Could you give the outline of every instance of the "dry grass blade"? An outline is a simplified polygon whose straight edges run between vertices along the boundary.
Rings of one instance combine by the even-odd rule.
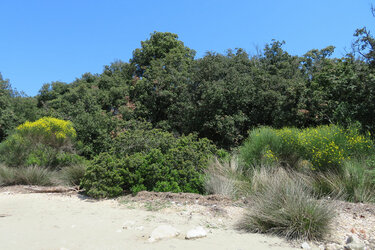
[[[248,212],[238,224],[239,228],[251,232],[269,233],[283,236],[289,239],[297,239],[318,240],[323,238],[330,231],[330,223],[334,217],[333,208],[328,204],[322,200],[316,200],[313,194],[312,189],[300,176],[280,168],[275,170],[267,169],[262,169],[255,171],[253,181],[255,191],[251,197],[252,201],[252,205]]]

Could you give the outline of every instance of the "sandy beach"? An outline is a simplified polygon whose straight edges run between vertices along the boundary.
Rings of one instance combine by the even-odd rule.
[[[243,212],[243,208],[226,206],[227,207],[205,206],[197,204],[183,204],[167,201],[162,203],[142,202],[123,199],[117,200],[113,199],[97,201],[89,199],[76,193],[65,194],[51,193],[20,193],[9,191],[1,191],[0,196],[0,235],[1,249],[5,250],[10,249],[60,249],[190,249],[294,249],[289,243],[280,238],[256,234],[241,233],[234,229],[234,225]],[[152,243],[147,240],[152,231],[159,225],[170,225],[181,231],[177,238],[163,239]],[[185,240],[186,232],[197,226],[202,226],[207,232],[207,237],[191,240]]]

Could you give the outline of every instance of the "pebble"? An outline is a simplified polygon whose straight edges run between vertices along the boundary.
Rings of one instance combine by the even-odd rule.
[[[195,228],[188,231],[186,235],[185,239],[195,239],[205,237],[207,236],[207,231],[201,226],[199,226]]]
[[[365,244],[364,243],[357,235],[353,234],[351,235],[349,235],[346,240],[346,244],[345,249],[356,250],[363,250],[365,248]]]
[[[161,225],[159,226],[153,230],[148,240],[150,242],[154,242],[158,240],[176,237],[177,236],[180,234],[179,230],[178,230],[170,225]]]
[[[303,242],[301,246],[302,249],[311,249],[310,245],[306,242]]]

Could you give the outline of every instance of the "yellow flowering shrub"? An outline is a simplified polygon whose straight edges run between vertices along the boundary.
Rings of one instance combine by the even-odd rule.
[[[263,156],[267,162],[272,162],[270,163],[276,162],[280,161],[279,160],[277,156],[272,152],[273,151],[269,149],[267,150],[266,150]]]
[[[16,133],[17,133],[32,140],[33,142],[38,143],[42,143],[53,146],[61,146],[69,142],[76,137],[76,132],[71,122],[55,118],[49,117],[44,117],[34,122],[30,122],[28,121],[21,125],[16,128]]]
[[[321,126],[314,128],[309,128],[301,131],[299,141],[304,151],[305,157],[312,163],[313,169],[326,170],[330,169],[333,170],[339,170],[339,166],[342,165],[345,160],[352,158],[369,155],[373,149],[373,143],[370,138],[360,134],[358,130],[353,128],[345,129],[339,127],[335,125],[331,125],[327,126]]]
[[[56,168],[60,168],[65,166],[77,164],[83,162],[83,158],[75,154],[73,146],[73,141],[76,136],[76,132],[71,122],[49,117],[44,117],[34,122],[27,122],[17,127],[13,134],[8,137],[5,141],[0,144],[0,161],[4,162],[7,166],[15,167],[24,166],[30,166],[34,165],[43,167]]]
[[[294,168],[298,167],[298,162],[309,160],[310,164],[304,164],[305,166],[309,165],[312,170],[326,171],[327,170],[335,170],[340,171],[340,167],[346,160],[371,155],[374,150],[374,145],[370,137],[360,134],[358,130],[354,128],[344,129],[334,125],[322,126],[314,128],[299,129],[293,128],[274,129],[266,127],[257,129],[251,131],[249,137],[245,142],[240,151],[245,162],[251,164],[259,162],[263,159],[269,162],[277,162]]]

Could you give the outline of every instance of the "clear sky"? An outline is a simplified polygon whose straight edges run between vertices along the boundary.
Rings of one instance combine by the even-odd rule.
[[[47,0],[43,1],[29,0],[0,0],[0,71],[4,77],[9,79],[13,88],[32,96],[37,94],[42,85],[54,81],[61,81],[69,83],[86,72],[101,73],[104,66],[118,59],[127,61],[131,58],[133,49],[140,47],[140,41],[147,39],[153,31],[165,31],[177,33],[185,45],[197,51],[197,57],[201,57],[208,51],[223,53],[230,48],[243,48],[251,54],[255,54],[256,47],[262,48],[273,39],[286,41],[285,50],[294,55],[302,55],[312,48],[320,49],[330,45],[336,46],[335,56],[340,57],[349,51],[355,29],[366,26],[375,32],[375,18],[370,14],[371,1],[365,0],[234,0],[227,1],[213,0],[146,0],[140,1],[88,0]]]

